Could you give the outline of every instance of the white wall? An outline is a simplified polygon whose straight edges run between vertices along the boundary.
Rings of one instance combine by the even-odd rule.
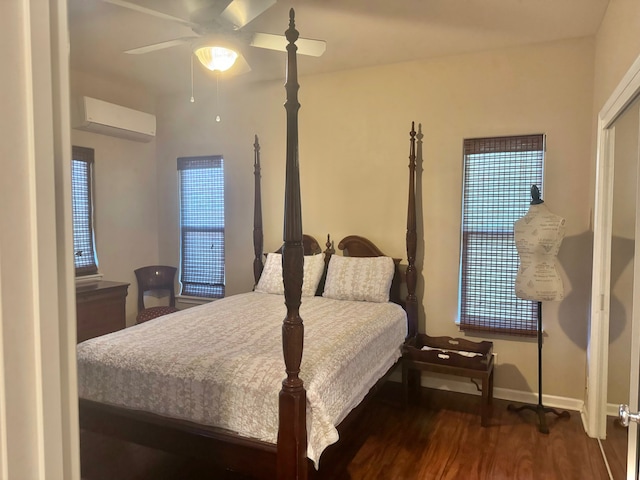
[[[640,25],[640,3],[634,0],[610,0],[606,13],[596,37],[594,80],[594,120],[605,103],[640,52],[640,35],[638,35],[638,29]]]
[[[566,247],[559,257],[568,294],[564,302],[544,305],[546,372],[544,393],[582,399],[585,385],[587,322],[590,269],[589,207],[589,175],[594,39],[579,39],[567,41],[300,78],[300,156],[304,231],[323,242],[329,232],[336,241],[349,234],[366,235],[390,255],[406,258],[405,243],[410,121],[421,122],[424,134],[424,158],[420,210],[419,292],[424,312],[420,329],[432,335],[462,336],[454,323],[457,308],[463,138],[546,132],[548,141],[545,199],[550,208],[567,219]],[[227,84],[222,123],[214,122],[213,97],[202,97],[193,105],[183,98],[163,98],[158,105],[159,124],[158,151],[159,193],[168,215],[160,221],[160,256],[165,262],[177,258],[175,158],[184,155],[221,154],[225,157],[227,188],[227,281],[229,294],[250,290],[252,285],[253,134],[258,133],[261,139],[265,250],[272,250],[281,244],[284,178],[285,122],[283,81],[239,90]],[[497,387],[537,392],[537,348],[533,340],[494,336],[495,351],[499,354],[495,381]],[[529,191],[523,193],[523,202],[529,203]]]
[[[71,138],[73,145],[93,148],[95,152],[94,185],[96,246],[100,271],[104,276],[104,280],[130,282],[126,303],[127,325],[134,324],[137,311],[137,286],[133,269],[158,263],[158,189],[155,139],[146,143],[72,129]],[[88,96],[149,113],[155,113],[155,99],[142,87],[105,79],[74,71],[71,77],[71,98],[74,102],[81,96]]]

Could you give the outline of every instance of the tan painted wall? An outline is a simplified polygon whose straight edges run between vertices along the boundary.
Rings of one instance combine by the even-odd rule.
[[[424,160],[420,199],[421,237],[419,259],[421,276],[419,290],[424,309],[421,329],[432,335],[461,335],[454,323],[456,317],[461,196],[461,152],[463,138],[543,132],[548,136],[545,198],[550,208],[567,219],[566,247],[559,256],[568,293],[564,302],[545,305],[545,368],[554,373],[545,377],[545,393],[582,399],[584,388],[590,243],[586,232],[589,226],[589,163],[594,40],[577,40],[315,76],[300,79],[300,152],[304,231],[323,241],[328,232],[337,241],[347,234],[362,234],[374,240],[388,255],[406,257],[404,242],[406,223],[408,135],[411,121],[421,122],[424,134]],[[252,289],[251,264],[253,252],[251,244],[253,192],[253,133],[261,135],[265,250],[274,249],[281,243],[285,146],[284,82],[235,91],[228,81],[222,88],[225,109],[221,111],[223,122],[216,124],[215,97],[202,95],[194,105],[184,98],[163,98],[159,103],[158,169],[160,201],[166,214],[160,218],[160,258],[167,262],[177,258],[175,160],[180,155],[224,154],[227,184],[227,282],[229,294]],[[537,349],[534,341],[494,337],[495,349],[499,355],[495,386],[537,392]],[[523,192],[523,202],[529,202],[528,192]]]
[[[612,242],[612,302],[611,306],[608,385],[608,403],[626,403],[628,399],[629,364],[630,358],[629,344],[632,301],[631,289],[633,280],[633,245],[628,242],[634,237],[632,228],[635,223],[635,197],[629,193],[635,191],[635,183],[632,187],[625,179],[631,181],[635,178],[634,167],[627,156],[618,157],[618,146],[624,147],[620,142],[619,134],[637,127],[637,105],[635,112],[620,119],[616,134],[616,155],[614,197],[614,236]],[[597,115],[631,65],[640,54],[640,38],[637,34],[640,28],[640,3],[632,0],[611,0],[596,38],[594,81],[594,124],[593,147],[595,152],[596,124]],[[595,153],[592,156],[592,174],[591,189],[595,184]],[[634,147],[628,145],[627,151],[637,148],[637,142]],[[618,174],[626,169],[627,174]]]
[[[312,212],[324,212],[323,203],[329,202],[332,212],[317,219],[308,219],[309,226],[317,230],[309,232],[319,235],[333,228],[343,229],[349,221],[340,209],[344,206],[346,194],[332,183],[337,174],[350,175],[357,169],[350,162],[386,168],[376,177],[388,177],[390,184],[399,189],[398,198],[403,198],[404,191],[394,183],[402,175],[386,172],[387,165],[380,160],[386,155],[388,160],[406,156],[406,142],[401,138],[408,128],[403,125],[414,117],[430,127],[426,130],[427,160],[424,177],[439,179],[424,182],[433,190],[424,190],[427,232],[439,232],[427,240],[428,252],[421,261],[425,264],[426,290],[425,302],[429,328],[444,333],[451,331],[450,320],[453,294],[448,292],[441,301],[436,295],[451,289],[452,248],[435,248],[451,240],[450,233],[455,230],[458,211],[446,202],[459,203],[458,152],[450,158],[444,154],[459,148],[461,135],[467,135],[469,130],[482,130],[482,134],[499,134],[539,127],[540,116],[546,119],[544,128],[547,133],[562,131],[562,140],[553,156],[558,161],[554,170],[558,179],[554,187],[548,183],[547,198],[554,209],[567,217],[569,224],[568,234],[582,238],[581,228],[588,213],[580,205],[586,194],[593,196],[593,179],[583,181],[583,165],[577,165],[585,156],[580,140],[595,139],[595,135],[583,136],[584,123],[595,115],[583,115],[582,98],[590,87],[587,79],[594,78],[589,70],[589,46],[580,42],[570,42],[562,48],[545,47],[525,49],[528,54],[517,61],[505,53],[491,53],[461,58],[488,62],[459,85],[450,72],[449,79],[457,89],[450,92],[449,88],[433,90],[440,76],[455,68],[461,59],[445,59],[408,66],[401,66],[328,76],[324,79],[303,79],[303,111],[308,110],[312,120],[302,120],[303,135],[301,146],[306,157],[321,161],[313,170],[322,173],[319,178],[305,179],[305,208]],[[204,103],[193,109],[203,115],[197,118],[178,101],[164,101],[165,117],[173,120],[166,125],[165,133],[180,135],[175,139],[161,143],[168,151],[159,151],[158,158],[164,162],[159,170],[162,212],[159,216],[160,250],[162,258],[175,259],[176,234],[168,217],[175,212],[174,192],[161,190],[167,184],[170,188],[176,153],[184,154],[215,149],[224,153],[228,160],[236,159],[236,164],[229,164],[229,212],[233,214],[228,231],[235,236],[229,244],[230,286],[232,292],[250,288],[252,284],[248,257],[250,253],[250,201],[246,200],[252,190],[250,181],[251,135],[258,130],[264,137],[265,153],[270,154],[269,167],[282,167],[284,135],[282,109],[283,91],[279,85],[261,87],[233,103],[234,112],[228,115],[241,120],[219,132],[204,114],[210,113]],[[16,289],[24,272],[22,264],[8,270],[12,264],[4,254],[2,267],[10,281],[2,283],[4,289],[11,284],[11,295],[2,295],[5,367],[7,372],[20,372],[19,377],[8,375],[3,379],[11,396],[5,402],[6,409],[19,404],[25,406],[26,411],[8,418],[21,418],[22,422],[7,424],[4,431],[12,449],[7,459],[18,467],[16,475],[28,476],[38,468],[37,450],[42,444],[33,437],[34,412],[26,410],[33,404],[33,390],[41,377],[32,372],[33,366],[22,343],[13,342],[9,334],[14,334],[22,340],[32,329],[9,329],[8,315],[13,307],[21,309],[14,318],[22,317],[23,312],[32,313],[37,302],[22,296],[15,297],[15,292],[28,292],[30,287]],[[593,98],[594,112],[598,111],[640,51],[640,38],[637,34],[640,23],[640,4],[634,0],[612,0],[596,42],[595,75]],[[545,390],[558,394],[568,391],[571,395],[576,387],[558,388],[557,384],[568,374],[573,376],[584,362],[583,348],[572,348],[568,333],[558,333],[560,320],[545,312],[549,333],[549,340],[545,352],[552,351],[546,358],[564,358],[566,365],[560,364],[560,370],[553,369],[553,376],[558,378]],[[4,129],[6,158],[16,159],[26,155],[22,126],[26,113],[20,106],[24,107],[25,85],[20,76],[8,76],[4,91],[8,106],[15,102],[16,108],[7,110],[10,114]],[[526,114],[516,114],[509,87],[509,79],[522,85],[522,74],[535,70],[534,81],[555,77],[558,84],[544,101],[528,99]],[[16,59],[14,72],[22,72],[22,57],[12,55],[24,47],[22,25],[23,4],[43,7],[42,2],[24,2],[2,17],[7,28],[0,29],[10,48],[2,50],[5,65]],[[516,385],[506,367],[512,365],[514,369],[528,372],[526,378],[529,385],[533,384],[530,365],[533,356],[531,346],[523,344],[521,360],[516,354],[518,342],[514,342],[514,348],[505,348],[506,342],[498,342],[497,347],[502,365],[496,379],[498,385]],[[458,97],[461,87],[486,91],[502,102],[500,106],[483,108],[481,121],[476,129],[465,128],[466,118],[476,121],[481,107],[477,102],[470,106],[465,104],[464,96]],[[17,235],[23,244],[16,242],[14,247],[23,248],[31,238],[20,210],[7,210],[17,222],[2,231]],[[371,194],[380,194],[368,185],[377,185],[376,178],[369,178],[354,187],[354,194],[359,195],[362,203],[380,204]],[[265,172],[266,192],[275,197],[282,194],[282,177]],[[581,250],[562,265],[575,284],[576,262],[589,263],[588,257]],[[351,140],[369,140],[371,144],[360,145],[354,157],[343,154],[342,149]],[[274,224],[282,209],[281,200],[270,200],[267,216]],[[399,240],[382,235],[382,242],[392,255],[402,251]],[[22,195],[32,181],[21,175],[13,187]],[[344,96],[341,91],[354,93],[357,97],[337,106],[331,99]],[[392,204],[384,213],[399,207],[402,202],[393,195],[384,195]],[[45,442],[46,455],[57,450],[61,443],[58,436],[58,442]],[[278,243],[279,233],[268,232],[268,249]],[[306,191],[314,188],[315,182],[323,197],[309,199]],[[343,126],[330,141],[324,140],[334,124]],[[491,78],[489,70],[497,66],[504,75],[499,79]],[[581,319],[588,302],[573,309]],[[326,100],[327,106],[314,113],[311,107]],[[78,478],[77,463],[74,470],[63,478]],[[406,96],[413,95],[416,101],[407,108]],[[15,350],[16,369],[7,357]],[[536,84],[534,90],[547,91],[547,86]],[[393,95],[388,95],[388,88],[403,89]],[[537,60],[538,69],[535,64],[526,65],[525,59]],[[20,162],[12,161],[14,169],[22,170]],[[563,91],[574,100],[558,98]],[[394,233],[400,219],[388,227]],[[365,88],[368,93],[364,102],[360,92]],[[565,184],[576,179],[574,188]],[[381,124],[389,125],[388,129],[379,129]],[[43,245],[51,245],[51,236]],[[577,194],[575,200],[565,201]],[[27,278],[24,283],[35,284]],[[563,194],[563,186],[570,190]],[[130,202],[140,198],[137,194]],[[63,439],[64,447],[70,443]],[[442,277],[443,285],[437,286]],[[63,320],[58,326],[63,329]]]
[[[78,130],[72,129],[72,145],[95,148],[95,168],[94,172],[95,192],[96,245],[100,270],[106,280],[130,282],[126,306],[128,326],[133,324],[137,310],[137,286],[133,270],[142,266],[156,264],[158,260],[158,188],[156,166],[156,149],[155,140],[145,143]],[[84,95],[154,114],[154,98],[141,88],[95,77],[79,72],[72,72],[71,83],[72,101]]]
[[[599,29],[596,38],[594,86],[594,99],[595,117],[629,68],[640,53],[640,36],[638,32],[640,25],[640,3],[634,0],[610,0],[605,16]]]
[[[544,359],[545,393],[578,398],[583,397],[591,264],[591,216],[594,192],[595,115],[640,51],[640,5],[633,0],[612,0],[595,42],[586,39],[324,75],[301,79],[300,142],[304,229],[323,242],[327,232],[336,240],[349,233],[365,233],[391,255],[404,257],[407,143],[410,120],[422,122],[425,135],[421,214],[425,240],[420,246],[424,308],[421,328],[431,334],[461,335],[452,323],[456,313],[461,171],[460,149],[462,137],[541,132],[548,134],[545,200],[552,209],[568,219],[568,232],[559,256],[569,294],[563,302],[544,305],[545,340]],[[97,197],[99,265],[107,278],[132,282],[127,309],[130,323],[134,314],[135,283],[132,270],[139,265],[155,262],[179,264],[176,157],[185,155],[224,154],[226,165],[227,191],[227,286],[229,295],[251,289],[253,158],[253,133],[259,133],[262,143],[265,250],[274,249],[281,243],[283,199],[284,135],[283,82],[253,85],[248,89],[235,89],[232,82],[221,80],[221,108],[216,105],[213,78],[210,93],[197,91],[194,105],[186,97],[160,99],[156,147],[73,130],[73,142],[96,147],[96,154],[117,152],[118,157],[100,174],[97,188],[118,193],[114,203]],[[493,338],[498,354],[497,387],[536,391],[536,350],[533,341],[497,338]],[[73,72],[72,95],[83,93],[153,113],[155,101],[141,89]],[[154,175],[157,154],[157,185],[144,183]],[[213,121],[218,112],[223,116],[221,124]]]

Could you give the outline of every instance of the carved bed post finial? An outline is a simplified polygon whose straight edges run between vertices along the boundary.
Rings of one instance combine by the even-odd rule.
[[[416,292],[417,274],[415,264],[417,245],[416,216],[415,184],[416,182],[416,135],[414,121],[410,131],[409,180],[408,209],[407,220],[406,244],[408,264],[406,271],[407,296],[406,299],[406,310],[409,321],[409,331],[408,333],[409,339],[417,334],[418,312]],[[421,142],[421,135],[419,141]]]
[[[254,192],[254,224],[253,233],[254,255],[254,261],[253,265],[255,284],[257,285],[263,269],[263,234],[262,219],[261,196],[261,178],[260,155],[260,148],[258,135],[255,135],[254,150],[254,175],[255,179]]]
[[[335,250],[333,241],[330,238],[330,234],[327,234],[327,240],[325,244],[326,250],[325,248],[324,254],[325,252],[325,265],[327,268],[329,263],[332,255],[335,254]]]
[[[303,350],[304,327],[299,312],[301,301],[304,256],[303,245],[298,149],[298,115],[299,105],[297,95],[299,86],[297,80],[296,42],[298,35],[294,20],[294,10],[291,8],[289,27],[285,33],[288,43],[287,48],[286,99],[287,129],[284,231],[284,243],[282,256],[285,293],[285,302],[287,310],[282,329],[283,351],[287,377],[283,380],[279,398],[279,422],[277,452],[277,480],[307,480],[306,390],[299,376]]]
[[[323,252],[324,256],[324,271],[322,276],[318,287],[317,292],[323,292],[324,290],[326,280],[326,276],[331,258],[335,251],[333,244],[333,242],[330,237],[330,234],[327,234],[327,239],[325,243],[325,248]]]

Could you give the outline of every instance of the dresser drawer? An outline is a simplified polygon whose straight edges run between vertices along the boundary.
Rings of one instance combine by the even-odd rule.
[[[77,328],[77,341],[79,342],[125,328],[126,322],[126,299],[129,283],[101,281],[93,285],[76,288]]]

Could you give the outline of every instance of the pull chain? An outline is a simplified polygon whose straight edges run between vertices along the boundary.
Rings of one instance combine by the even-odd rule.
[[[191,76],[191,95],[190,102],[193,103],[195,102],[194,95],[194,91],[193,72],[193,54],[192,52],[190,56]]]
[[[220,75],[218,71],[216,71],[216,107],[220,112],[219,92],[219,75]],[[221,119],[219,114],[217,114],[215,119],[217,123],[221,122]]]

